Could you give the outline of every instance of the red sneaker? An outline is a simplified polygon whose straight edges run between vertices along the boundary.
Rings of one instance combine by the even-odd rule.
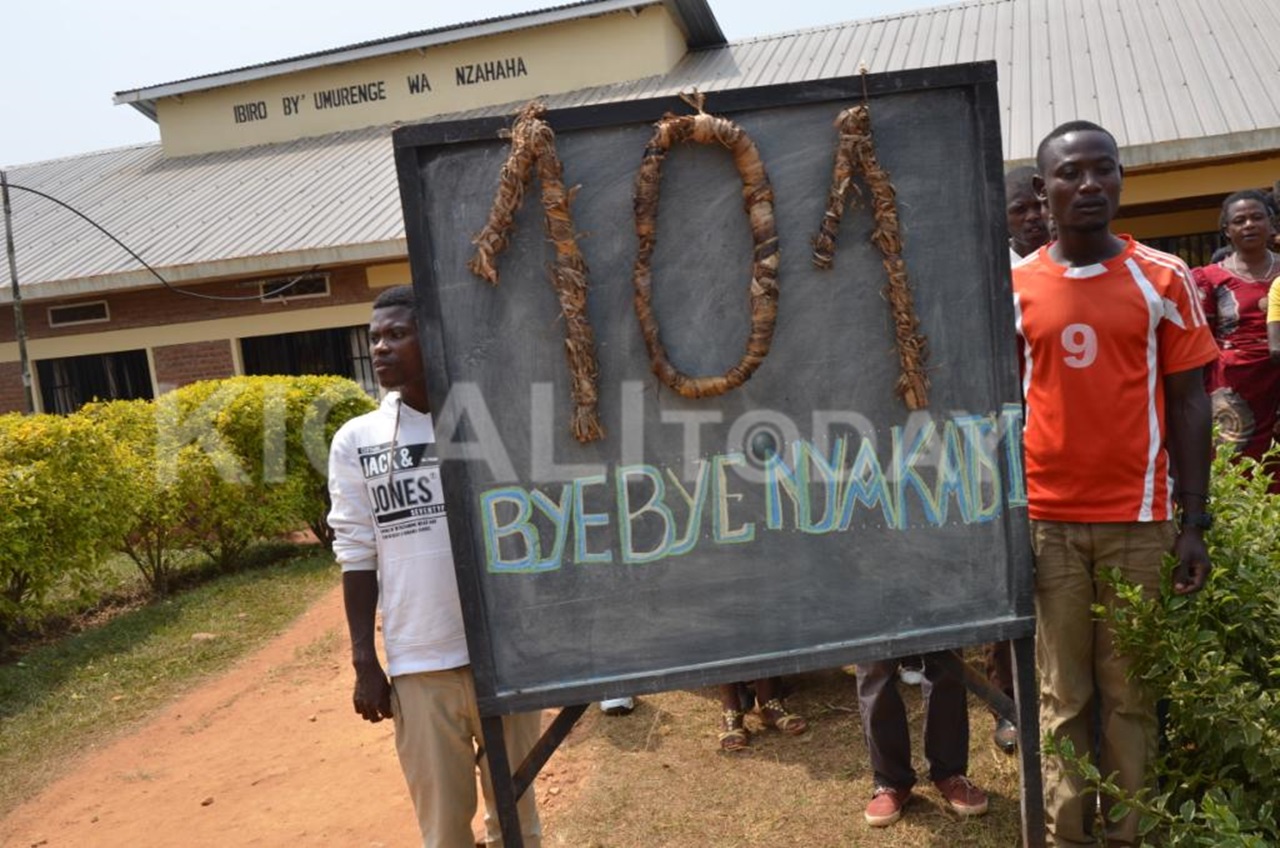
[[[962,817],[979,816],[988,812],[988,798],[985,792],[977,786],[965,775],[954,775],[945,779],[935,782],[935,786],[951,809]]]
[[[873,797],[865,809],[864,815],[868,824],[873,827],[887,827],[900,819],[903,808],[910,797],[911,789],[900,789],[884,786],[877,786],[874,791]]]

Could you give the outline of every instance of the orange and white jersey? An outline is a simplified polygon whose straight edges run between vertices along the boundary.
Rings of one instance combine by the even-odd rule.
[[[1160,521],[1171,517],[1171,479],[1165,440],[1165,397],[1162,377],[1213,363],[1218,354],[1189,271],[1179,258],[1154,250],[1123,236],[1126,249],[1105,263],[1073,268],[1055,264],[1044,247],[1013,268],[1015,312],[1021,351],[1023,392],[1026,404],[1024,442],[1029,514],[1034,519],[1085,522]]]

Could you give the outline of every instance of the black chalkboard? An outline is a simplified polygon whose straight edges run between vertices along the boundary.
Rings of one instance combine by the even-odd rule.
[[[546,269],[551,259],[536,182],[528,191],[495,288],[468,272],[472,238],[486,220],[509,144],[497,131],[507,122],[477,120],[401,128],[394,138],[430,393],[439,431],[449,521],[482,713],[498,713],[784,673],[1026,635],[1033,631],[1030,562],[1021,474],[1020,410],[1007,258],[994,64],[980,64],[709,94],[704,108],[743,125],[759,148],[774,190],[781,251],[779,315],[770,355],[743,387],[717,398],[683,400],[653,376],[633,308],[633,182],[655,119],[692,110],[676,98],[550,112],[567,185],[580,185],[572,210],[590,272],[589,314],[598,346],[600,411],[607,438],[584,446],[572,439],[563,324]],[[687,144],[668,155],[662,179],[653,297],[669,356],[687,374],[719,374],[740,358],[748,334],[751,243],[737,171],[725,150]],[[809,245],[823,214],[837,138],[836,113],[862,99],[866,90],[879,158],[893,180],[917,311],[931,350],[929,408],[912,414],[892,390],[899,371],[881,256],[868,240],[872,222],[865,201],[844,215],[834,270],[814,268]]]

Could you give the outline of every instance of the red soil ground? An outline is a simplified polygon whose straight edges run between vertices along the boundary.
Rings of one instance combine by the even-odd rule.
[[[421,843],[395,754],[391,721],[373,724],[360,720],[349,706],[352,681],[340,590],[331,591],[278,638],[224,674],[185,695],[140,728],[87,754],[62,777],[0,822],[0,844],[14,848],[106,846],[407,846]]]

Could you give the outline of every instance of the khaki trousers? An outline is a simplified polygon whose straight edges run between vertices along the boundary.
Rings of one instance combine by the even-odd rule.
[[[1116,772],[1116,783],[1130,794],[1146,787],[1146,770],[1157,749],[1157,726],[1153,699],[1141,682],[1128,679],[1129,662],[1116,653],[1110,626],[1095,618],[1090,606],[1098,603],[1109,609],[1116,605],[1115,593],[1098,577],[1104,569],[1117,568],[1127,582],[1141,585],[1148,597],[1158,592],[1163,555],[1171,550],[1176,533],[1171,522],[1077,523],[1032,520],[1031,531],[1036,570],[1037,659],[1040,675],[1040,730],[1058,740],[1070,739],[1078,756],[1099,757],[1098,765],[1104,776]],[[1051,846],[1097,845],[1092,831],[1097,812],[1094,796],[1086,791],[1082,777],[1056,757],[1044,758],[1046,816]],[[1108,818],[1109,799],[1102,799],[1107,846],[1133,845],[1136,841],[1137,815],[1131,814],[1112,824]]]
[[[392,701],[397,752],[418,818],[424,848],[471,848],[474,844],[471,824],[476,808],[476,767],[480,767],[485,805],[486,845],[502,845],[487,761],[483,754],[483,737],[470,666],[455,669],[398,676],[392,680]],[[540,713],[534,712],[503,717],[504,738],[512,769],[517,768],[540,735]],[[541,830],[533,786],[522,795],[518,808],[525,848],[540,847]]]

